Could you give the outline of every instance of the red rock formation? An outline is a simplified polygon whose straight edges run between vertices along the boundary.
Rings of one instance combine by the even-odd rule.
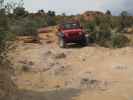
[[[89,21],[93,20],[96,16],[102,16],[106,15],[102,12],[98,11],[87,11],[81,15],[83,16],[85,20]]]

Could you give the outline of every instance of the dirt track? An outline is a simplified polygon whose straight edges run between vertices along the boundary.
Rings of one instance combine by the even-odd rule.
[[[11,55],[13,54],[12,61],[14,63],[16,70],[16,75],[14,78],[19,89],[21,90],[19,95],[23,97],[19,100],[132,100],[133,98],[133,60],[133,47],[128,47],[120,49],[111,49],[95,46],[81,47],[74,45],[68,48],[64,49],[59,48],[57,44],[57,37],[56,39],[52,32],[51,35],[41,34],[42,40],[42,44],[25,44],[21,43],[17,46],[16,50],[13,51]],[[22,73],[22,69],[27,71],[23,72]],[[49,38],[52,40],[47,40]]]

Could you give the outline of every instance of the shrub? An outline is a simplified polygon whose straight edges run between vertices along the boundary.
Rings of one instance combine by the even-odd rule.
[[[9,41],[12,40],[12,36],[11,38],[12,34],[10,33],[9,32],[8,23],[8,19],[5,12],[5,9],[0,9],[0,92],[1,90],[0,95],[0,100],[13,100],[13,93],[15,92],[16,88],[13,82],[12,83],[11,75],[13,70],[12,70],[10,61],[8,60],[7,55]],[[4,0],[3,1],[4,3]]]
[[[90,21],[90,24],[86,25],[88,26],[88,29],[92,29],[91,31],[92,33],[90,37],[93,41],[94,42],[101,46],[110,47],[117,48],[122,47],[127,45],[129,41],[127,37],[126,37],[122,34],[119,33],[119,35],[117,32],[120,26],[120,22],[118,18],[110,16],[97,16],[95,19],[95,25],[93,22],[93,25]],[[111,30],[115,30],[115,32],[114,32]]]
[[[35,37],[37,36],[37,32],[38,28],[40,28],[46,26],[47,26],[47,22],[46,17],[35,17],[35,18],[30,16],[28,17],[27,17],[19,19],[14,19],[11,26],[10,27],[13,33],[15,33],[20,36],[34,36],[32,37],[36,36]]]
[[[47,24],[48,26],[52,26],[56,25],[55,16],[48,16],[47,19]]]
[[[133,25],[133,21],[131,16],[130,15],[127,11],[122,11],[120,15],[120,29],[123,30],[124,28],[131,27]]]
[[[5,9],[0,9],[0,56],[3,52],[7,51],[5,50],[9,48],[8,47],[9,41],[14,39],[15,35],[9,32],[8,21],[8,17],[6,15]]]
[[[103,17],[99,16],[98,18],[97,16],[95,20],[96,24],[94,30],[91,36],[93,39],[93,41],[102,46],[107,46],[109,41],[110,41],[111,32],[110,17],[106,16]]]
[[[96,25],[95,21],[87,21],[84,25],[85,28],[87,32],[94,32],[96,27]]]
[[[107,32],[94,32],[96,33],[92,33],[91,36],[92,41],[98,44],[98,45],[108,47],[108,44],[110,40],[110,36],[112,34],[109,32],[105,33]]]
[[[94,33],[91,35],[91,39],[94,40],[92,41],[101,46],[115,48],[120,48],[128,45],[129,43],[129,39],[125,36],[124,35],[124,34],[109,32],[111,33],[104,33],[100,32],[102,33]]]
[[[111,46],[114,48],[120,48],[126,46],[129,42],[128,38],[122,34],[116,33],[112,33],[111,38]]]

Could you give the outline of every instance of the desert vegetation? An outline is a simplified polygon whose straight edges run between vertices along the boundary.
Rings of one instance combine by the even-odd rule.
[[[90,34],[89,41],[90,39],[90,43],[109,48],[119,48],[129,46],[133,46],[133,38],[131,37],[133,33],[133,18],[127,11],[123,11],[117,16],[112,16],[111,11],[107,10],[107,12],[102,15],[98,15],[94,16],[92,20],[86,20],[83,15],[67,15],[64,13],[61,15],[57,15],[55,11],[51,11],[45,12],[44,10],[40,10],[36,13],[32,13],[26,10],[23,6],[23,0],[18,1],[17,3],[15,2],[8,2],[5,0],[0,0],[0,100],[11,100],[11,95],[12,97],[14,92],[15,93],[17,87],[15,85],[11,77],[14,72],[11,62],[7,55],[15,41],[17,37],[21,37],[25,36],[28,37],[32,37],[33,41],[31,42],[39,41],[38,33],[38,29],[43,28],[55,26],[57,26],[61,21],[66,20],[70,20],[74,19],[79,20],[85,29],[88,34]],[[57,69],[56,74],[65,73],[64,69],[71,70],[66,68],[71,67],[69,64],[67,67],[62,64],[61,66],[58,60],[61,59],[67,59],[67,54],[69,54],[69,52],[63,51],[62,52],[68,53],[66,54],[63,53],[59,54],[54,54],[55,52],[45,48],[46,52],[48,52],[49,53],[45,54],[46,57],[50,56],[49,58],[53,60],[48,60],[50,59],[45,58],[46,62],[46,66],[48,66],[48,68],[42,69],[44,70],[48,70],[52,68],[54,65]],[[22,63],[23,61],[24,65],[22,69],[25,72],[30,72],[30,67],[34,65],[34,62],[31,61],[27,64],[25,60],[20,62]],[[97,82],[97,80],[88,81],[88,79],[84,78],[83,78],[82,82],[83,84],[87,82],[93,83],[93,81]],[[39,52],[42,51],[38,49],[37,54],[35,50],[34,52],[38,55],[42,57],[43,53],[44,52]],[[72,60],[73,59],[78,58],[78,56],[76,56],[80,53],[77,51],[74,57],[71,55]],[[87,50],[89,49],[85,49],[86,52],[85,57],[86,57],[86,54],[89,54]],[[85,63],[86,59],[86,58],[82,58],[82,59]],[[44,60],[42,60],[41,63],[44,64]],[[74,71],[77,67],[77,66],[73,69]],[[56,85],[57,88],[61,86]],[[34,46],[32,48],[37,49]],[[57,47],[55,50],[58,51]],[[81,59],[79,58],[79,62]],[[33,55],[32,52],[31,55]],[[50,65],[49,63],[51,61]],[[76,61],[75,64],[77,64]],[[62,73],[60,71],[61,69]],[[94,59],[95,61],[95,56]]]
[[[126,11],[122,11],[118,16],[114,16],[110,13],[112,12],[108,10],[104,13],[102,13],[99,15],[92,16],[93,18],[93,20],[84,20],[86,19],[82,16],[84,15],[67,15],[64,13],[61,15],[56,15],[56,12],[54,11],[50,11],[46,12],[43,10],[37,10],[39,11],[35,13],[31,13],[27,11],[26,10],[23,6],[23,1],[21,0],[17,3],[13,2],[7,3],[6,8],[8,10],[1,9],[1,13],[6,13],[5,15],[7,18],[7,23],[8,29],[11,31],[8,33],[13,33],[17,35],[18,36],[32,36],[34,40],[38,40],[38,35],[37,31],[39,28],[43,28],[49,26],[53,26],[58,25],[61,21],[65,20],[76,19],[80,20],[84,27],[88,33],[91,33],[91,40],[97,44],[102,46],[109,47],[121,47],[125,46],[129,44],[128,41],[123,33],[126,33],[129,28],[132,28],[133,24],[133,17]]]
[[[6,9],[4,7],[4,3],[3,5],[4,1],[2,0],[0,2],[0,6],[1,4],[0,9],[1,7],[0,11],[0,99],[3,100],[8,100],[10,98],[12,100],[14,99],[13,96],[16,90],[16,87],[14,83],[11,78],[11,77],[13,74],[13,72],[10,61],[7,56],[8,51],[10,46],[11,45],[13,40],[15,39],[15,35],[14,34],[10,32],[10,30],[8,26],[8,21],[10,20],[8,16],[6,14]]]
[[[93,20],[89,21],[84,20],[82,17],[80,18],[82,23],[88,32],[91,33],[91,40],[96,43],[102,46],[109,47],[117,48],[118,47],[122,47],[128,45],[129,41],[127,37],[126,38],[125,33],[128,33],[128,28],[132,28],[133,24],[133,17],[129,15],[128,16],[128,12],[124,11],[118,16],[113,16],[110,11],[107,11],[104,15],[100,15],[95,17]]]

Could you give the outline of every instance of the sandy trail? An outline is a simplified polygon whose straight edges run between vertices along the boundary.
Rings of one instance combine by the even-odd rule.
[[[16,75],[14,79],[19,89],[21,90],[20,95],[22,100],[132,100],[133,98],[133,47],[128,47],[120,49],[110,49],[96,46],[80,47],[77,46],[64,49],[59,48],[57,44],[57,38],[51,37],[55,35],[51,35],[44,38],[51,38],[52,43],[42,39],[42,44],[28,44],[20,43],[15,50],[11,53],[12,57],[12,61],[14,64],[16,70]],[[28,66],[28,71],[22,73],[22,69]],[[45,36],[47,35],[41,34]]]

